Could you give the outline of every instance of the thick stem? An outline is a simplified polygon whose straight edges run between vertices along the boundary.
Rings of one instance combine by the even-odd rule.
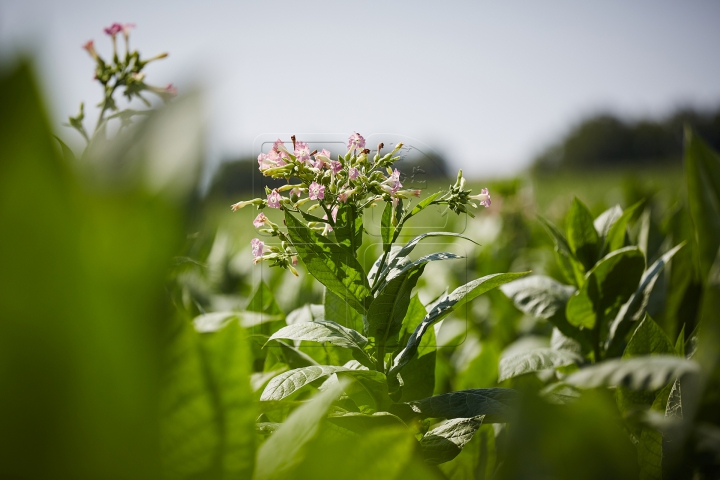
[[[379,345],[377,346],[376,357],[376,367],[377,371],[384,373],[385,369],[384,359],[385,355],[385,350],[384,345]]]

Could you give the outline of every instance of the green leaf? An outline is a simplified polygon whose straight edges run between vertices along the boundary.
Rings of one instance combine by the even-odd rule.
[[[246,308],[247,311],[256,312],[272,315],[282,315],[283,313],[276,301],[271,289],[261,280],[258,284],[253,293]]]
[[[615,205],[602,213],[593,222],[595,229],[598,232],[601,244],[605,240],[611,228],[623,214],[622,208],[618,205]]]
[[[395,358],[392,367],[387,375],[393,377],[405,366],[416,353],[421,340],[425,332],[431,325],[478,296],[499,286],[527,275],[529,272],[521,273],[508,273],[494,274],[482,277],[457,288],[451,293],[442,297],[421,322],[410,337],[406,346]]]
[[[270,337],[270,340],[281,338],[284,339],[320,342],[327,342],[340,347],[352,349],[360,355],[365,357],[369,364],[371,363],[364,351],[364,347],[368,344],[368,339],[356,331],[343,326],[331,321],[317,321],[313,322],[308,322],[298,323],[284,327],[279,330]]]
[[[346,378],[350,380],[345,388],[345,392],[356,405],[360,408],[364,406],[370,407],[373,411],[386,411],[393,402],[388,394],[388,387],[385,375],[376,371],[361,370],[349,372],[341,371],[336,372],[338,379]]]
[[[515,306],[523,312],[534,317],[548,320],[554,325],[566,336],[577,340],[584,341],[584,337],[578,328],[572,325],[567,321],[565,313],[567,301],[576,290],[574,287],[562,284],[549,277],[536,275],[523,278],[506,284],[501,287],[501,291],[512,300]]]
[[[450,461],[460,454],[463,447],[472,440],[473,436],[483,423],[483,416],[468,418],[459,418],[448,420],[440,426],[433,429],[427,432],[420,441],[420,445],[423,457],[426,463],[430,465],[435,465]]]
[[[663,255],[646,270],[643,274],[638,287],[628,302],[623,305],[610,325],[609,339],[606,348],[608,357],[619,355],[623,348],[626,336],[632,328],[633,324],[640,321],[644,317],[651,293],[660,273],[676,252],[680,250],[684,244],[680,244],[675,247]]]
[[[337,397],[341,394],[344,386],[341,382],[332,386],[295,410],[281,426],[260,446],[257,455],[256,467],[253,478],[254,480],[287,479],[286,473],[303,460],[302,451],[306,446],[318,433],[321,421],[326,415],[330,407]]]
[[[393,260],[394,265],[385,270],[386,274],[384,279],[378,282],[376,289],[378,291],[385,289],[390,281],[410,270],[434,261],[439,261],[460,259],[466,257],[448,252],[438,252],[426,255],[416,260],[411,262],[405,256],[400,264],[394,261],[400,259],[396,256]]]
[[[575,256],[580,262],[586,272],[590,270],[597,260],[600,248],[598,231],[595,228],[592,216],[590,212],[582,202],[575,197],[566,219],[567,227],[567,239],[569,247]]]
[[[609,254],[597,263],[587,275],[581,289],[572,296],[567,303],[566,314],[569,323],[577,327],[592,329],[617,313],[620,308],[635,291],[642,276],[645,266],[644,255],[637,247],[626,247]]]
[[[381,220],[381,236],[383,243],[384,249],[392,244],[392,240],[394,236],[395,230],[393,223],[393,216],[394,210],[393,206],[391,202],[387,202],[384,208]]]
[[[402,377],[403,383],[400,401],[407,402],[432,396],[435,386],[435,376],[437,345],[434,329],[429,329],[423,337],[418,347],[416,355],[412,357],[404,369]],[[426,309],[420,301],[417,294],[411,299],[407,313],[404,319],[401,333],[403,342],[399,342],[398,345],[406,344],[409,337],[415,329],[422,321],[427,313]]]
[[[640,468],[640,479],[645,480],[662,480],[662,447],[663,435],[658,431],[649,427],[643,427],[638,438],[638,461]]]
[[[371,414],[356,412],[345,412],[332,414],[328,416],[328,421],[336,425],[359,434],[365,433],[370,430],[378,428],[383,429],[388,427],[401,426],[405,426],[404,422],[399,417],[387,412],[376,412]]]
[[[285,217],[289,235],[299,255],[313,276],[330,290],[344,300],[353,308],[362,314],[366,313],[366,306],[370,293],[370,289],[362,267],[350,252],[343,247],[334,243],[311,230],[286,210]]]
[[[362,244],[363,222],[362,212],[358,212],[356,206],[352,203],[346,203],[339,206],[334,229],[335,236],[338,242],[352,251],[356,252]]]
[[[228,311],[224,312],[213,312],[200,315],[193,319],[193,323],[197,331],[201,333],[208,333],[220,330],[232,322],[238,322],[245,328],[250,328],[265,324],[270,324],[276,322],[282,322],[284,315],[278,314],[266,314],[261,312],[249,311]]]
[[[499,371],[498,382],[520,375],[527,373],[535,372],[546,369],[566,366],[581,362],[582,358],[578,355],[572,352],[542,348],[527,351],[501,358],[499,365]]]
[[[635,390],[647,390],[652,391],[662,388],[675,378],[687,374],[695,374],[701,369],[696,362],[675,356],[661,355],[653,355],[651,356],[642,356],[626,359],[610,359],[584,368],[572,374],[565,379],[566,383],[582,388],[590,388],[622,386]]]
[[[281,400],[308,384],[318,379],[332,374],[338,371],[350,371],[350,368],[339,366],[320,365],[318,366],[310,366],[291,370],[283,373],[273,378],[268,384],[262,394],[260,400],[265,401]]]
[[[407,403],[394,405],[390,410],[401,418],[411,418],[415,416],[422,418],[471,418],[483,415],[485,423],[507,423],[512,416],[520,398],[519,392],[511,389],[497,388],[489,388],[487,389],[471,389],[447,393]]]
[[[374,336],[378,346],[384,347],[388,342],[392,343],[401,329],[403,320],[407,312],[410,301],[410,296],[425,268],[424,263],[407,270],[389,281],[386,287],[380,291],[368,310],[367,319],[370,335]]]
[[[471,239],[461,234],[449,232],[429,232],[415,237],[400,248],[394,247],[391,251],[386,260],[385,266],[380,274],[381,278],[387,275],[390,270],[395,269],[400,265],[407,263],[405,259],[410,255],[419,242],[427,238],[445,236],[462,238],[470,241],[476,243]],[[378,272],[381,256],[375,263],[369,273],[369,281],[373,281]]]
[[[257,415],[253,392],[249,383],[251,368],[251,361],[245,338],[245,332],[236,321],[214,333],[200,335],[201,350],[209,375],[209,383],[218,412],[217,419],[220,426],[221,440],[218,451],[223,478],[249,478],[254,468],[255,446],[254,424]]]
[[[583,277],[583,272],[570,247],[567,240],[557,227],[544,218],[538,215],[539,220],[553,240],[555,247],[555,253],[556,259],[562,273],[567,281],[572,283],[577,286],[582,283]]]
[[[636,215],[640,208],[646,201],[641,200],[624,211],[620,217],[613,223],[605,236],[601,255],[604,255],[619,249],[623,247],[627,233],[627,227],[630,220]]]
[[[443,193],[442,190],[441,192],[437,192],[427,197],[421,201],[415,206],[411,212],[411,217],[419,213],[430,205],[437,197]]]
[[[289,368],[292,369],[318,365],[318,363],[311,357],[293,346],[287,344],[276,339],[275,344],[279,346],[282,353]]]
[[[674,347],[675,352],[678,356],[685,357],[685,324],[683,324],[682,328],[679,334]]]
[[[367,328],[363,322],[363,316],[349,305],[348,303],[330,290],[326,288],[324,290],[323,304],[324,310],[323,315],[323,319],[331,320],[339,324],[357,331],[361,330],[367,333]]]
[[[695,229],[702,279],[707,278],[720,246],[720,156],[697,135],[690,129],[686,129],[685,136],[685,163],[689,208]]]

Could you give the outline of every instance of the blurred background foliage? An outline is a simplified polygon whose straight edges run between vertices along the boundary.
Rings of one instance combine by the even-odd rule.
[[[318,385],[284,403],[259,405],[259,394],[272,376],[300,364],[342,364],[348,353],[330,345],[264,345],[273,332],[324,303],[323,289],[302,268],[298,279],[285,271],[252,264],[249,242],[257,233],[252,227],[253,209],[230,212],[229,204],[254,197],[265,183],[253,158],[224,163],[205,196],[200,194],[198,180],[203,150],[198,99],[190,95],[150,116],[123,136],[76,157],[53,139],[31,70],[25,64],[4,72],[0,85],[0,382],[0,475],[4,478],[170,478],[174,479],[245,478],[637,478],[642,466],[611,391],[594,389],[570,406],[551,405],[534,397],[551,381],[565,374],[552,369],[528,373],[498,383],[498,365],[503,356],[550,344],[552,322],[523,313],[498,289],[474,301],[463,314],[449,317],[432,331],[439,350],[429,349],[427,359],[434,376],[433,394],[469,388],[514,387],[529,394],[513,424],[485,424],[455,459],[440,466],[427,466],[407,428],[361,427],[361,436],[347,438],[326,417],[337,392],[334,386],[315,396]],[[691,342],[703,308],[709,309],[716,287],[698,265],[707,252],[697,247],[682,167],[682,125],[689,122],[711,145],[720,146],[720,113],[681,111],[662,121],[626,122],[605,114],[586,121],[538,158],[534,170],[516,178],[471,183],[475,192],[488,186],[494,205],[473,220],[439,210],[407,233],[409,237],[438,227],[467,234],[481,246],[446,243],[467,256],[467,261],[429,269],[417,286],[423,303],[476,277],[491,273],[528,270],[565,281],[539,214],[564,230],[566,214],[575,196],[583,201],[595,217],[617,204],[625,208],[645,199],[628,232],[629,241],[641,248],[649,264],[683,240],[688,242],[661,276],[649,299],[648,313],[670,338]],[[714,478],[720,461],[717,387],[699,401],[697,422],[704,428],[681,440],[678,455],[663,477],[643,473],[643,478]],[[448,164],[440,156],[404,158],[403,171],[426,171],[428,193],[448,186]],[[379,254],[379,212],[370,212],[365,220],[367,232],[359,258],[367,268]],[[210,334],[192,325],[200,317],[225,325]],[[710,386],[719,384],[714,355],[706,352]],[[433,419],[410,426],[416,432],[428,430]]]

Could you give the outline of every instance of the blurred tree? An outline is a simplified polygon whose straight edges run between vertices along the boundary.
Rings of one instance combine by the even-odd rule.
[[[643,119],[636,121],[626,121],[610,113],[603,113],[586,118],[567,133],[564,138],[548,147],[536,157],[533,163],[536,171],[551,171],[561,169],[576,169],[597,168],[664,163],[679,163],[682,155],[683,125],[690,125],[715,148],[720,148],[720,108],[708,111],[700,111],[690,108],[680,108],[666,118],[658,120]]]

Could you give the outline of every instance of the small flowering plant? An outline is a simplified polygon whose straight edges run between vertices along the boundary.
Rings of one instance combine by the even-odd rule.
[[[147,107],[151,106],[150,102],[142,95],[146,92],[156,95],[166,102],[177,95],[177,88],[170,84],[164,87],[150,85],[145,82],[145,67],[152,62],[168,57],[168,53],[162,53],[147,59],[142,59],[138,50],[130,50],[130,32],[136,25],[130,23],[124,24],[115,23],[104,29],[104,33],[111,38],[113,49],[112,56],[107,60],[100,55],[95,47],[94,41],[90,40],[82,46],[95,62],[95,78],[103,89],[103,99],[98,105],[100,113],[95,126],[90,134],[84,127],[84,103],[80,104],[79,114],[69,117],[68,126],[75,128],[89,144],[96,135],[103,132],[109,120],[116,118],[121,121],[121,128],[130,124],[133,116],[147,114],[147,111],[131,109],[119,110],[114,94],[120,89],[129,102],[138,97]],[[119,51],[118,44],[118,35],[122,35],[124,46],[124,54]]]
[[[358,397],[356,408],[385,411],[403,397],[403,385],[407,385],[400,372],[417,357],[419,344],[430,326],[477,296],[526,274],[510,273],[487,275],[440,296],[427,310],[412,293],[427,264],[431,262],[462,258],[452,253],[439,252],[412,260],[412,253],[418,243],[427,237],[452,236],[472,240],[457,233],[433,232],[422,234],[404,245],[394,245],[406,223],[432,205],[442,205],[458,214],[472,214],[471,208],[492,205],[487,188],[477,195],[471,195],[460,170],[454,185],[413,204],[413,199],[420,196],[420,190],[403,189],[401,174],[395,166],[402,143],[384,154],[382,142],[372,154],[361,134],[355,133],[349,137],[346,154],[335,157],[327,150],[311,151],[307,144],[292,137],[291,149],[279,138],[269,152],[258,155],[259,170],[266,176],[287,181],[287,185],[271,190],[266,187],[266,197],[235,203],[233,211],[253,204],[260,211],[252,224],[261,232],[279,239],[279,245],[269,246],[258,238],[251,241],[254,262],[266,261],[297,274],[296,266],[300,258],[310,274],[326,287],[324,320],[296,323],[280,329],[270,338],[325,342],[351,349],[355,364],[303,367],[280,374],[268,383],[261,400],[281,400],[302,386],[318,378],[340,372],[347,372],[373,379],[370,387],[377,400],[369,407]],[[376,204],[384,204],[381,225],[383,252],[366,273],[356,257],[363,240],[363,211]],[[362,333],[341,324],[343,314],[328,309],[328,297],[338,299],[341,305],[348,305],[362,321]],[[284,214],[284,227],[274,223],[261,211],[266,208],[280,209]]]

